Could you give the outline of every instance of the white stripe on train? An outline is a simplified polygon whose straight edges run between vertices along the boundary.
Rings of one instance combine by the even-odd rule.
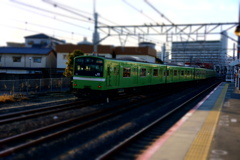
[[[104,82],[105,80],[105,78],[91,78],[77,77],[73,77],[74,80],[82,80],[95,81],[100,81]]]

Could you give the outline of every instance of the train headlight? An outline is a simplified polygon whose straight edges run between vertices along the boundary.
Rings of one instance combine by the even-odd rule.
[[[100,84],[98,87],[99,88],[101,88]]]
[[[77,86],[77,84],[72,84],[75,86]]]

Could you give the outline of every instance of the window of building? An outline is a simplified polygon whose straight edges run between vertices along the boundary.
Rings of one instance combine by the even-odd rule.
[[[14,63],[15,62],[21,62],[21,57],[19,56],[17,57],[12,57]]]
[[[156,76],[154,77],[158,76],[158,69],[154,69],[153,72],[153,76]]]
[[[66,59],[64,60],[68,59],[68,55],[63,55],[63,59]]]
[[[131,68],[123,68],[123,77],[130,77],[131,75]]]
[[[42,57],[33,57],[33,62],[36,63],[41,63],[41,61]]]
[[[35,43],[31,40],[29,40],[28,43],[28,45],[33,45]]]
[[[43,40],[41,42],[42,45],[46,45],[47,43],[47,41]]]
[[[146,68],[141,68],[140,71],[140,75],[141,77],[145,77],[146,75]]]

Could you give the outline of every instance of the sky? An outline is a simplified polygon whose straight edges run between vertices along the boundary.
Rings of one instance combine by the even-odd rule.
[[[94,7],[99,16],[99,24],[106,24],[111,26],[118,25],[138,25],[162,23],[168,24],[170,23],[151,7],[143,0],[67,0],[1,0],[0,5],[0,13],[1,17],[0,26],[1,35],[0,42],[0,46],[6,46],[6,42],[24,42],[24,37],[26,36],[43,33],[58,39],[64,40],[68,43],[76,44],[81,41],[86,37],[88,41],[92,42],[92,36],[94,29],[93,17]],[[172,22],[176,24],[214,23],[238,22],[239,4],[239,0],[146,0],[151,4],[160,12]],[[100,43],[105,44],[118,46],[121,45],[119,37],[108,37]],[[144,39],[159,44],[158,48],[165,42],[165,38],[154,36],[148,36]],[[137,46],[138,42],[138,37],[120,37],[124,40],[126,40],[126,46]],[[234,34],[234,29],[228,30],[228,35],[234,39],[238,39]],[[100,35],[100,39],[106,36],[106,33],[99,31]],[[57,6],[52,5],[55,3]]]

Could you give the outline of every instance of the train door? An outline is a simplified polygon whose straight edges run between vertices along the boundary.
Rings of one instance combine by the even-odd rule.
[[[107,87],[111,86],[111,64],[108,64],[107,67],[106,73],[107,71],[106,80],[106,86],[109,86]]]
[[[164,70],[164,76],[165,80],[164,78],[166,84],[167,82],[168,84],[168,76],[169,72],[167,66],[166,66]]]
[[[148,68],[147,71],[147,83],[150,84],[151,84],[152,80],[152,68]]]
[[[173,82],[173,69],[171,69],[173,68],[169,69],[169,82]]]
[[[134,66],[133,69],[133,75],[132,73],[133,79],[133,83],[136,87],[138,83],[138,76],[139,78],[138,70],[138,66]]]
[[[116,87],[120,86],[119,85],[119,81],[120,77],[119,78],[120,73],[118,72],[120,72],[120,68],[119,65],[114,65],[112,66],[113,70],[112,75],[113,73],[112,78],[113,86]]]
[[[107,67],[107,81],[106,79],[107,86],[112,87],[118,87],[119,85],[119,65],[115,64],[108,64]]]

